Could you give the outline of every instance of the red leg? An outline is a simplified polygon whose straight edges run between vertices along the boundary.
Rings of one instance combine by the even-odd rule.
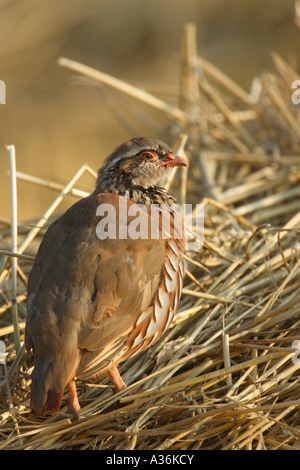
[[[118,370],[118,367],[116,366],[111,366],[109,370],[108,368],[108,374],[109,378],[115,387],[116,391],[117,392],[118,392],[123,389],[126,388],[126,384],[123,380]]]
[[[77,393],[76,384],[74,379],[72,379],[68,382],[67,386],[68,392],[68,412],[72,414],[77,418],[81,408],[78,399]]]
[[[112,366],[108,371],[108,375],[111,381],[115,387],[117,393],[118,392],[127,387],[126,383],[125,383],[120,374],[117,366]],[[144,390],[141,386],[140,388],[132,390],[129,394],[130,395],[131,395],[143,392]],[[144,374],[143,377],[146,377],[146,374]]]

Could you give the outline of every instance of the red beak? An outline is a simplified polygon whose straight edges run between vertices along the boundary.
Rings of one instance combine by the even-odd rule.
[[[187,166],[187,162],[184,158],[179,156],[175,156],[171,154],[168,154],[167,156],[169,160],[169,161],[164,162],[158,166],[166,166],[170,167],[179,166]]]

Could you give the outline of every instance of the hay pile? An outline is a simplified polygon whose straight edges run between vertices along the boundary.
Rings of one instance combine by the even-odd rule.
[[[183,38],[182,51],[181,87],[178,98],[179,107],[168,104],[144,91],[77,63],[62,58],[59,63],[101,83],[101,93],[109,87],[126,101],[130,95],[156,113],[162,121],[159,137],[175,141],[174,147],[185,152],[191,164],[188,173],[180,170],[168,184],[181,203],[205,204],[204,247],[187,253],[187,272],[181,303],[175,320],[165,336],[149,350],[123,363],[120,370],[130,389],[143,385],[144,391],[128,398],[126,390],[114,395],[109,380],[93,383],[77,383],[83,417],[76,423],[66,413],[66,396],[61,411],[57,416],[43,419],[32,417],[29,408],[29,374],[32,368],[32,356],[24,353],[23,347],[26,304],[26,280],[37,247],[54,210],[67,193],[79,198],[85,195],[74,186],[85,171],[95,175],[88,165],[83,165],[65,188],[58,185],[17,174],[35,183],[47,185],[59,193],[49,211],[30,225],[18,223],[18,258],[11,257],[10,223],[1,222],[1,276],[0,337],[6,344],[9,388],[2,365],[0,405],[0,449],[154,449],[165,450],[208,449],[300,449],[300,408],[299,403],[300,331],[300,108],[291,102],[291,84],[298,76],[280,57],[274,56],[275,71],[254,79],[250,94],[197,55],[194,25],[188,25]],[[14,294],[18,305],[21,348],[17,354],[13,332],[12,311]],[[17,293],[12,292],[12,259],[17,259]]]

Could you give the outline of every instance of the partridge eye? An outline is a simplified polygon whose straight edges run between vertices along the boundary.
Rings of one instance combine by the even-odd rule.
[[[155,158],[157,158],[155,154],[148,152],[144,152],[141,154],[141,158],[145,160],[146,161],[153,161],[157,159]]]

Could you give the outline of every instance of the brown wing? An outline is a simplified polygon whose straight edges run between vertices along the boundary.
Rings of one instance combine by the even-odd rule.
[[[99,240],[96,231],[100,218],[95,214],[99,204],[107,204],[115,208],[115,213],[107,214],[106,221],[112,226],[117,222],[116,228],[119,229],[119,197],[114,195],[106,194],[86,198],[75,204],[49,228],[41,244],[28,283],[28,312],[26,328],[26,346],[28,350],[32,346],[35,352],[35,370],[33,376],[33,397],[39,395],[37,407],[42,405],[48,390],[62,390],[69,379],[74,375],[81,358],[79,350],[92,351],[79,368],[91,367],[93,373],[103,366],[102,352],[122,349],[126,337],[139,313],[149,306],[159,283],[165,256],[165,241],[146,239]]]
[[[175,241],[168,238],[175,230],[173,222],[164,224],[157,214],[151,219],[157,222],[159,227],[158,239],[149,237],[151,228],[148,213],[139,215],[139,221],[144,227],[144,235],[151,239],[124,240],[102,242],[101,246],[103,255],[95,279],[95,299],[90,308],[85,325],[79,333],[79,347],[86,350],[76,371],[76,376],[85,380],[104,370],[113,363],[117,363],[151,344],[158,339],[169,324],[177,307],[180,296],[184,271],[184,262],[181,258],[181,253],[184,248],[184,238],[176,233],[179,238]],[[162,230],[166,233],[166,240],[162,239]],[[109,257],[103,254],[109,248]],[[128,223],[131,224],[132,218],[128,216]]]

